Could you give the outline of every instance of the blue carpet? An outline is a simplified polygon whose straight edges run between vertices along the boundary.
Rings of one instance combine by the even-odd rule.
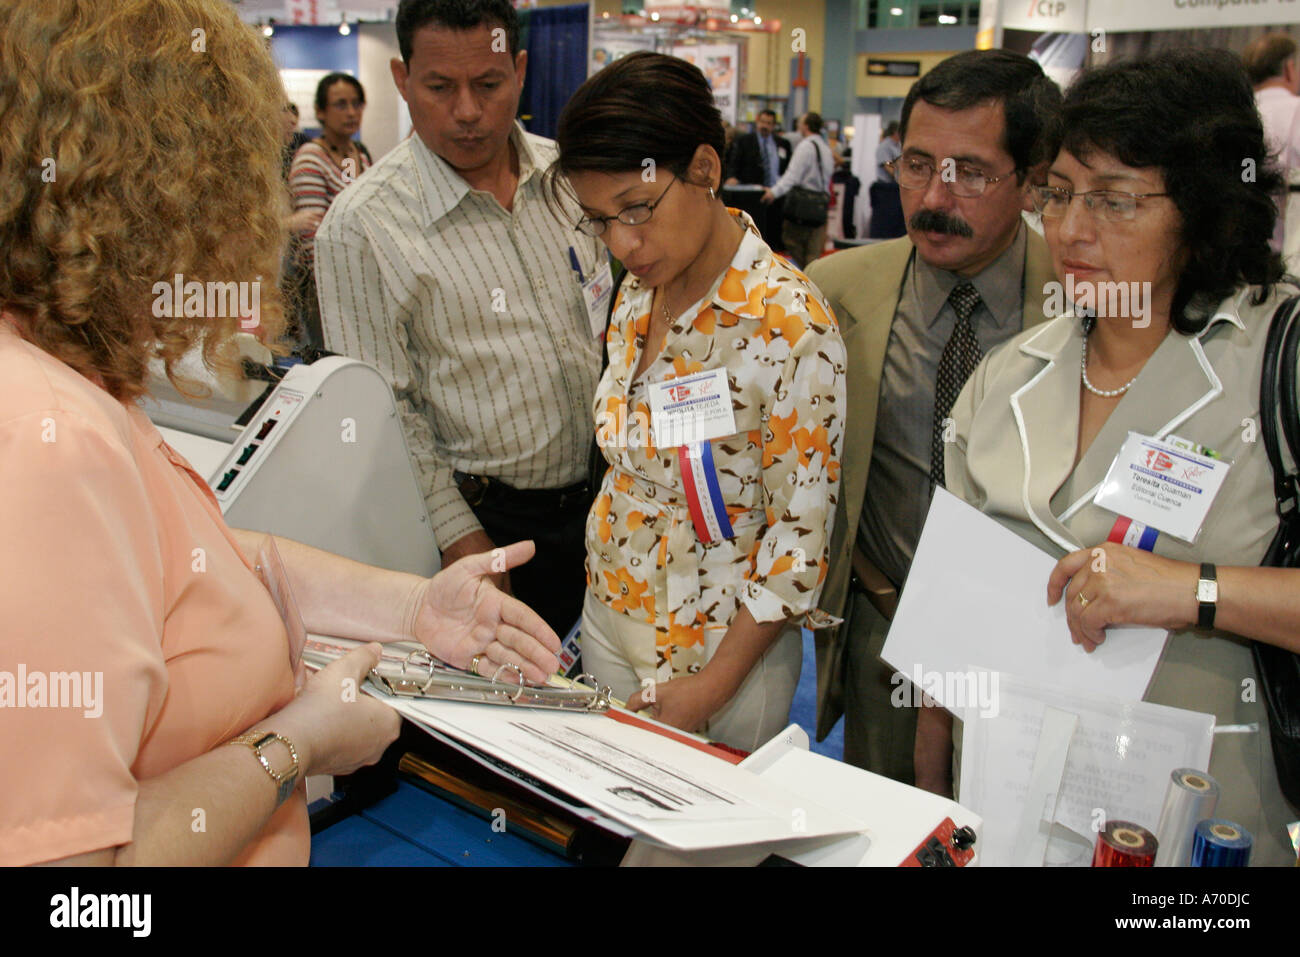
[[[815,644],[812,632],[807,629],[802,629],[803,652],[800,678],[791,707],[790,721],[798,724],[808,733],[811,743],[811,751],[843,761],[844,737],[843,718],[838,721],[824,740],[819,743],[815,741],[817,692]]]

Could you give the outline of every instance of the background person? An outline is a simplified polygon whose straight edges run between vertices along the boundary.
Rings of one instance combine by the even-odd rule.
[[[581,86],[560,115],[556,172],[569,180],[583,211],[577,228],[599,237],[628,269],[608,333],[609,363],[594,400],[598,435],[608,467],[586,525],[588,590],[581,625],[585,666],[637,710],[648,707],[662,721],[750,751],[785,727],[801,664],[800,622],[816,609],[836,495],[843,420],[843,351],[835,321],[814,287],[771,252],[743,213],[725,208],[717,196],[722,177],[723,127],[708,84],[699,70],[679,58],[636,52],[613,63]],[[668,392],[664,383],[719,369],[733,422],[692,446],[658,447],[669,439],[650,414],[652,396]],[[654,159],[654,178],[642,178],[645,157]]]
[[[828,194],[834,167],[834,159],[830,148],[821,137],[822,122],[819,114],[810,112],[799,118],[798,129],[802,138],[796,147],[788,168],[776,183],[764,191],[761,202],[769,204],[785,196],[796,186]],[[804,268],[824,252],[828,228],[825,221],[820,225],[807,225],[793,222],[788,216],[788,209],[783,209],[782,242],[786,253],[799,268]]]
[[[946,788],[948,780],[924,781],[913,772],[918,710],[892,706],[895,670],[879,658],[929,507],[932,486],[942,482],[943,443],[949,407],[981,354],[1044,318],[1045,285],[1055,280],[1043,238],[1023,225],[1021,214],[1059,143],[1059,90],[1032,59],[1004,51],[972,51],[946,59],[910,88],[901,113],[902,156],[897,168],[908,237],[833,254],[809,266],[809,275],[845,322],[849,402],[841,515],[837,519],[823,607],[846,621],[819,638],[819,737],[830,731],[842,710],[845,721],[845,761],[909,784]],[[936,174],[949,157],[957,161],[951,183]]]
[[[899,186],[890,167],[902,154],[900,124],[892,120],[885,128],[875,154],[877,170],[875,179],[869,190],[869,198],[872,211],[869,230],[870,237],[883,239],[900,237],[907,232],[902,209]]]
[[[1261,367],[1267,327],[1277,305],[1295,290],[1274,285],[1284,270],[1268,244],[1276,212],[1271,197],[1282,179],[1271,163],[1247,78],[1234,54],[1188,49],[1086,72],[1068,90],[1064,104],[1064,143],[1037,198],[1058,278],[1078,290],[1105,282],[1150,283],[1149,312],[1082,319],[1070,313],[1015,338],[982,361],[953,409],[958,439],[947,447],[948,488],[1039,548],[1062,557],[1046,586],[1048,602],[1064,601],[1073,640],[1090,650],[1106,639],[1110,625],[1137,624],[1170,629],[1145,701],[1214,714],[1217,726],[1256,727],[1256,732],[1216,734],[1209,769],[1222,787],[1215,815],[1238,822],[1254,834],[1253,864],[1295,864],[1285,828],[1300,812],[1285,802],[1278,785],[1263,696],[1244,695],[1243,687],[1257,679],[1248,638],[1300,651],[1300,571],[1256,568],[1277,528],[1272,473],[1263,445],[1242,424],[1258,419]],[[1130,431],[1157,438],[1174,435],[1214,451],[1233,466],[1192,545],[1160,530],[1151,552],[1109,543],[1118,515],[1091,501]],[[1218,600],[1206,608],[1196,601],[1203,562],[1217,563]],[[918,751],[945,762],[941,741],[923,750],[921,740],[938,726],[925,721],[918,730]],[[1240,175],[1242,157],[1257,158],[1258,177],[1247,183]],[[1095,569],[1094,547],[1105,550],[1105,564]]]
[[[322,130],[321,136],[303,143],[295,153],[290,172],[289,182],[295,216],[292,223],[295,232],[298,286],[295,290],[299,329],[294,330],[298,350],[319,349],[324,343],[314,269],[314,240],[319,224],[336,197],[371,165],[371,158],[365,146],[353,138],[359,130],[365,106],[364,90],[360,82],[346,73],[330,73],[318,83],[315,98],[316,114]]]
[[[776,112],[762,109],[756,118],[752,132],[735,135],[726,159],[726,185],[756,185],[767,187],[775,185],[788,166],[794,149],[787,138],[779,134]],[[781,248],[781,226],[780,203],[761,207],[762,214],[754,217],[764,239],[772,248]]]
[[[1252,42],[1243,53],[1243,61],[1255,92],[1255,101],[1262,120],[1269,149],[1289,181],[1291,169],[1300,168],[1300,68],[1296,58],[1297,43],[1286,33],[1269,33]],[[1282,252],[1286,230],[1287,193],[1282,192],[1276,198],[1280,211],[1271,241],[1273,251]]]
[[[41,706],[26,687],[26,708],[4,708],[0,777],[22,785],[0,789],[0,864],[307,864],[310,839],[303,782],[309,774],[343,774],[376,760],[398,731],[397,713],[366,694],[344,697],[344,681],[360,682],[379,656],[372,644],[322,670],[296,695],[292,651],[284,623],[251,564],[268,535],[229,529],[206,483],[165,442],[135,401],[146,391],[149,359],[161,358],[169,373],[193,346],[212,364],[229,365],[236,318],[153,316],[152,283],[178,274],[242,283],[277,274],[289,209],[279,170],[283,89],[262,38],[221,0],[48,0],[0,7],[0,89],[24,89],[31,95],[0,100],[0,131],[33,151],[0,150],[0,457],[4,462],[0,551],[0,662],[40,675],[71,671],[102,675],[101,712]],[[380,570],[285,540],[277,541],[284,568],[309,630],[373,641],[416,639],[440,657],[464,668],[481,651],[495,664],[513,662],[538,681],[556,669],[558,640],[532,612],[487,583],[492,555],[472,557],[430,579]],[[283,322],[275,282],[261,294],[261,330],[273,341]],[[31,175],[31,156],[63,157],[53,183]],[[276,735],[262,747],[271,775],[240,732]],[[191,31],[197,27],[209,38],[206,55],[191,52]],[[506,549],[507,564],[525,560],[532,548],[523,542]],[[195,808],[204,810],[204,830],[193,830]]]

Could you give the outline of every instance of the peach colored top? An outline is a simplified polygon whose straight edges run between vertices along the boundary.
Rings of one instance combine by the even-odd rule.
[[[24,339],[0,316],[0,615],[0,803],[0,865],[24,865],[130,843],[138,783],[205,753],[292,701],[294,689],[286,632],[271,598],[233,540],[207,485],[164,440],[140,409],[114,400],[106,391]],[[302,786],[235,860],[240,864],[307,864],[311,842]],[[183,839],[203,840],[190,813]],[[81,672],[80,688],[65,675]]]

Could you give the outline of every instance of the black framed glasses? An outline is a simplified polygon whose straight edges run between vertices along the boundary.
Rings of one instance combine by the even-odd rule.
[[[981,196],[989,185],[997,183],[1016,173],[1017,168],[995,177],[986,176],[983,170],[968,164],[958,162],[945,166],[940,175],[948,191],[957,197],[970,198]],[[919,190],[927,188],[937,168],[933,160],[920,157],[902,157],[884,164],[902,189]]]
[[[658,198],[650,202],[634,204],[623,209],[615,216],[603,217],[585,217],[579,220],[574,228],[586,236],[599,237],[605,232],[609,221],[615,219],[622,224],[632,226],[642,225],[650,220],[655,209],[662,201],[677,178],[675,175],[672,180]]]
[[[1139,200],[1156,197],[1166,197],[1170,195],[1166,192],[1140,194],[1113,190],[1096,190],[1080,193],[1075,193],[1063,187],[1037,186],[1033,192],[1035,207],[1044,219],[1058,219],[1064,217],[1072,200],[1077,197],[1083,200],[1086,209],[1094,218],[1108,222],[1133,221],[1139,207]]]

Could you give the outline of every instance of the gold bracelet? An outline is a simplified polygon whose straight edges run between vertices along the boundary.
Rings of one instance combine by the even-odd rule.
[[[274,732],[265,732],[255,729],[246,732],[230,740],[227,744],[244,745],[252,749],[259,762],[277,785],[277,806],[283,803],[294,790],[300,775],[300,767],[296,750],[290,740]],[[282,773],[276,772],[262,752],[262,748],[277,740],[282,742],[290,752],[293,766],[287,771]]]

